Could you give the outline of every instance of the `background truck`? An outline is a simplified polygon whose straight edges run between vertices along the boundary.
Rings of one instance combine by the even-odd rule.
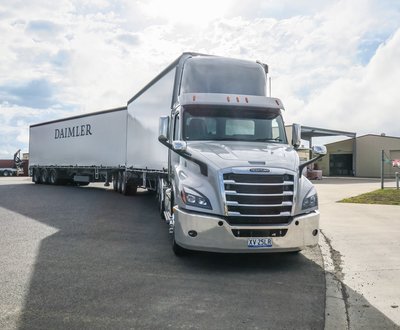
[[[179,255],[187,249],[220,252],[270,252],[297,251],[318,242],[319,223],[318,200],[314,187],[302,174],[305,167],[326,154],[325,147],[314,147],[315,158],[301,164],[295,148],[300,145],[300,125],[293,125],[292,146],[288,143],[281,112],[285,108],[278,98],[266,97],[268,66],[262,63],[191,53],[184,53],[129,100],[125,107],[30,126],[30,165],[34,183],[64,183],[87,184],[93,181],[113,181],[114,189],[124,194],[135,194],[138,187],[156,191],[160,215],[168,222],[174,252]]]
[[[0,168],[0,175],[5,176],[16,176],[17,174],[17,169],[8,167],[6,168]]]
[[[0,160],[0,176],[16,176],[21,174],[25,174],[23,172],[23,167],[24,163],[25,162],[20,159],[20,151],[22,150],[18,149],[14,154],[14,155],[13,159],[4,159]]]

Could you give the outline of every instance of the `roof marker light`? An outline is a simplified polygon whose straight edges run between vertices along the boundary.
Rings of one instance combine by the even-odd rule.
[[[237,95],[236,100],[238,102],[240,102],[240,99]]]
[[[230,98],[231,97],[227,96],[227,101],[230,102]]]
[[[196,97],[197,96],[193,95],[192,100],[195,101],[196,101]]]
[[[248,103],[249,102],[248,97],[245,97],[245,102]]]

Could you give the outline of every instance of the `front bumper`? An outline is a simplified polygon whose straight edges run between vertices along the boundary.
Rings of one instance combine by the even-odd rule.
[[[307,246],[314,246],[318,244],[319,228],[319,212],[315,211],[308,214],[295,217],[289,224],[285,225],[251,226],[230,226],[224,219],[209,215],[188,212],[175,207],[174,212],[175,227],[174,230],[176,243],[186,249],[215,252],[236,253],[256,253],[296,251],[303,249]],[[248,248],[248,237],[235,237],[232,231],[234,229],[287,229],[286,235],[282,237],[272,237],[272,247],[264,248]],[[197,233],[194,238],[193,232]]]

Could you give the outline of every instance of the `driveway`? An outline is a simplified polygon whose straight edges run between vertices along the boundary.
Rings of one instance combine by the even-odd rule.
[[[353,196],[380,188],[380,181],[371,179],[348,179],[326,178],[321,181],[315,181],[319,196],[321,216],[320,228],[327,239],[329,256],[333,263],[331,271],[342,283],[340,290],[343,298],[345,324],[349,325],[351,329],[399,329],[400,321],[400,206],[350,204],[336,203],[343,198]],[[335,306],[332,311],[327,310],[327,321],[331,326],[340,321],[341,315],[335,314]],[[340,304],[339,297],[330,300]],[[389,183],[393,188],[395,183]],[[329,318],[334,314],[334,319]]]

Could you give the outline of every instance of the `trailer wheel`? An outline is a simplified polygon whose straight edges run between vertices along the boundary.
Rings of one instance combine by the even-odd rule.
[[[32,181],[36,184],[40,184],[41,183],[40,180],[40,173],[39,169],[35,169],[37,168],[33,169]]]
[[[52,169],[49,174],[49,183],[55,185],[57,185],[59,182],[58,174],[57,170],[53,169]]]
[[[128,186],[128,194],[131,195],[136,195],[138,186],[136,183],[132,182],[133,183],[129,183]]]
[[[40,178],[41,183],[47,184],[48,182],[48,173],[47,169],[42,169],[41,173]]]
[[[127,182],[126,173],[127,172],[121,172],[120,181],[121,179],[120,186],[120,190],[121,194],[126,196],[127,195],[129,194],[129,187]]]
[[[112,179],[113,189],[114,191],[118,191],[118,175],[119,174],[115,173],[112,175]]]
[[[122,177],[123,175],[121,170],[119,173],[118,171],[117,182],[117,191],[120,193],[122,193]]]

